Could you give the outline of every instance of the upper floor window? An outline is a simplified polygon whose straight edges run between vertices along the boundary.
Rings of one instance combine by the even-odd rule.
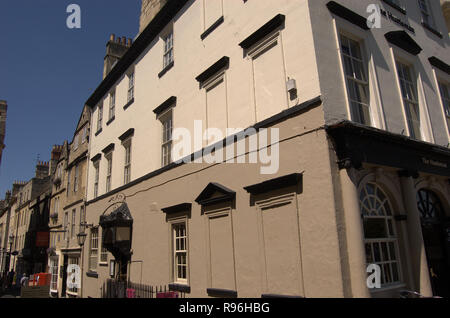
[[[84,144],[87,140],[87,128],[88,128],[86,124],[83,128],[82,133],[82,139],[81,143]]]
[[[105,155],[105,157],[107,161],[107,165],[106,182],[106,193],[110,192],[111,190],[112,171],[112,165],[113,163],[112,158],[112,152],[107,155]]]
[[[420,111],[418,99],[418,94],[417,87],[413,80],[413,71],[410,66],[403,63],[396,61],[398,75],[400,83],[401,92],[404,106],[407,119],[408,127],[411,138],[417,139],[421,139],[421,132]]]
[[[393,212],[388,197],[380,187],[373,183],[367,183],[362,189],[360,193],[360,207],[363,218],[364,238],[367,265],[375,264],[381,266],[381,282],[382,286],[400,282],[401,278],[400,267],[398,255],[398,240],[395,230]]]
[[[94,176],[94,198],[96,198],[98,197],[99,179],[99,168],[100,164],[101,163],[98,162],[94,163],[94,171],[95,169]]]
[[[67,187],[67,197],[68,195],[70,190],[71,180],[71,168],[68,168],[68,172]]]
[[[64,219],[63,228],[64,232],[62,233],[64,233],[63,238],[65,241],[68,237],[68,221],[69,215],[68,217],[68,212],[67,210],[64,214]]]
[[[431,27],[435,27],[435,25],[429,2],[427,1],[429,0],[418,0],[421,13],[422,21],[425,24]]]
[[[97,132],[98,132],[102,129],[103,113],[103,105],[99,105],[98,107],[98,111],[97,126]]]
[[[130,102],[134,97],[134,91],[135,79],[135,75],[134,71],[129,75],[129,79],[128,96],[128,102]]]
[[[172,128],[173,130],[172,121],[172,109],[171,109],[165,113],[159,118],[162,124],[162,165],[163,167],[168,165],[171,163],[172,147]]]
[[[173,31],[172,31],[165,37],[164,38],[164,51],[163,64],[163,68],[165,68],[171,64],[174,60],[173,47]]]
[[[74,151],[78,149],[79,143],[79,134],[77,133],[74,138],[73,143],[73,149]]]
[[[449,134],[450,132],[450,90],[449,85],[442,83],[444,82],[439,82],[439,88],[442,102],[444,110],[446,121],[448,128]]]
[[[75,232],[76,224],[76,211],[74,208],[72,211],[71,228],[71,238],[75,238],[76,234]]]
[[[74,175],[74,187],[73,191],[76,193],[78,191],[79,179],[79,166],[77,165],[75,166]]]
[[[112,120],[114,118],[115,114],[116,95],[116,94],[115,90],[113,90],[110,94],[109,114],[109,118],[107,119]]]
[[[128,184],[130,182],[131,176],[131,139],[128,140],[123,143],[124,148],[124,152],[125,156],[124,161],[124,184]]]
[[[85,210],[84,206],[81,206],[80,209],[80,225],[82,225],[85,221]]]
[[[353,40],[343,35],[340,36],[341,44],[341,49],[345,75],[352,121],[367,125],[371,125],[370,110],[370,93],[368,77],[367,76],[365,63],[362,56],[362,50],[359,42]]]

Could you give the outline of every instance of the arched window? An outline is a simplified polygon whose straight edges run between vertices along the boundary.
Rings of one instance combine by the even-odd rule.
[[[442,206],[439,199],[435,193],[425,189],[420,189],[417,194],[417,202],[419,211],[421,215],[422,220],[439,221],[443,214]]]
[[[374,264],[381,266],[381,282],[382,286],[393,284],[401,281],[400,267],[399,263],[398,242],[394,224],[394,219],[391,205],[387,196],[379,186],[373,183],[368,183],[361,189],[360,196],[360,206],[363,219],[364,235],[364,239],[367,265]]]

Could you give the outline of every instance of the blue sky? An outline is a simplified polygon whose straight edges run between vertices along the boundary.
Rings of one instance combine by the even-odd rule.
[[[138,33],[141,0],[0,0],[0,99],[8,102],[5,145],[0,170],[0,200],[15,180],[26,181],[33,177],[38,154],[41,161],[49,161],[52,145],[61,144],[66,140],[71,140],[84,104],[102,80],[103,64],[106,43],[111,33],[133,39]],[[65,23],[70,14],[65,11],[69,4],[78,4],[81,9],[81,29],[68,29]]]

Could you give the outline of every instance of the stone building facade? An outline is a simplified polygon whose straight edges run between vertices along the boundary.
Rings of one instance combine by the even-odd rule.
[[[92,110],[86,209],[87,238],[83,251],[82,297],[100,297],[105,291],[105,281],[111,276],[151,285],[165,285],[190,297],[250,297],[283,296],[308,297],[397,297],[402,289],[414,290],[426,295],[448,295],[448,244],[446,240],[450,202],[450,174],[448,85],[449,81],[449,44],[444,17],[438,1],[377,1],[375,25],[366,22],[372,1],[268,1],[169,1],[151,14],[143,9],[153,2],[143,2],[142,32],[86,103]],[[381,289],[367,285],[367,268],[379,269]],[[189,132],[191,138],[184,149],[179,143]]]
[[[53,184],[53,195],[51,209],[52,213],[52,217],[50,218],[52,255],[49,259],[49,269],[52,274],[51,289],[51,293],[53,297],[76,297],[80,296],[80,290],[76,288],[70,288],[67,285],[67,270],[69,265],[81,265],[81,248],[78,242],[77,235],[80,231],[80,227],[85,221],[85,204],[88,151],[89,142],[90,120],[90,109],[84,106],[71,143],[63,145],[62,154],[57,166],[57,172]]]

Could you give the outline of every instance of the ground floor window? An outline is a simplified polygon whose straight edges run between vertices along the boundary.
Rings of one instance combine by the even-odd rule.
[[[58,267],[59,263],[58,258],[52,258],[51,261],[50,265],[51,281],[51,290],[55,291],[57,290],[58,272]]]
[[[184,221],[183,223],[172,224],[173,238],[173,258],[174,278],[175,282],[183,283],[187,283],[187,269],[188,265],[187,260],[187,239],[186,224]]]
[[[366,260],[366,265],[374,264],[379,265],[381,269],[381,285],[384,286],[401,282],[401,277],[398,248],[398,241],[394,225],[394,219],[391,205],[387,196],[383,190],[376,184],[372,183],[367,183],[362,189],[360,193],[360,205],[363,219],[364,237]]]
[[[79,257],[77,256],[69,256],[68,261],[68,265],[79,265]],[[68,292],[76,294],[78,293],[78,288],[74,287],[72,288],[68,288]],[[73,280],[72,283],[75,283],[75,280]]]

